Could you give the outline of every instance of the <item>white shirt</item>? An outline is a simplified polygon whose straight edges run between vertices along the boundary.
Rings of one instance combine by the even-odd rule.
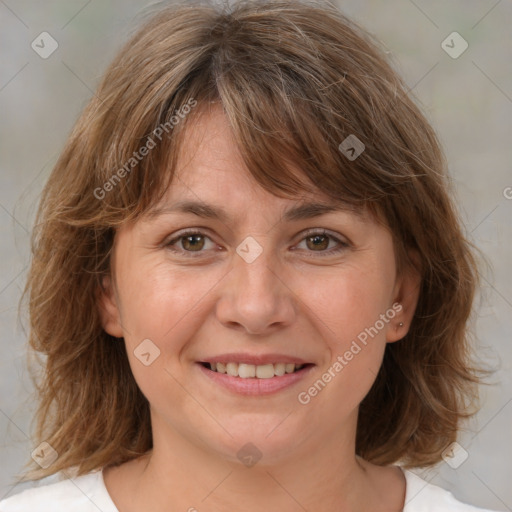
[[[106,488],[101,469],[72,479],[67,479],[33,488],[27,489],[0,502],[0,512],[119,512],[112,500]],[[428,483],[410,471],[403,470],[406,478],[406,491],[404,512],[493,512],[485,509],[478,508],[462,503],[455,499],[451,493],[440,487]]]

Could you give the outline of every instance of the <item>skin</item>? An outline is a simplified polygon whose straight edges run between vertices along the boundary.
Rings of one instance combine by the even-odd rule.
[[[411,268],[397,276],[391,232],[370,218],[346,211],[336,211],[312,219],[284,222],[283,211],[305,201],[328,201],[328,197],[313,189],[302,197],[281,198],[267,192],[257,184],[244,167],[225,116],[219,108],[212,108],[188,126],[188,135],[181,151],[176,177],[161,204],[190,199],[225,208],[230,216],[225,222],[184,213],[165,213],[155,217],[144,217],[117,230],[113,254],[113,279],[106,276],[98,303],[105,331],[124,340],[133,375],[150,404],[154,448],[142,458],[104,470],[105,485],[120,512],[186,510],[232,511],[242,508],[248,512],[265,510],[298,511],[402,511],[406,482],[400,468],[375,466],[354,455],[358,406],[375,380],[387,343],[397,342],[407,333],[418,299],[419,277]],[[246,397],[225,390],[199,372],[197,362],[228,351],[255,354],[280,353],[299,357],[316,365],[307,376],[292,386],[271,395]],[[403,308],[306,406],[298,402],[297,394],[308,389],[344,353],[360,332],[373,325],[396,301]],[[250,265],[236,253],[236,247],[249,235],[261,245],[263,252]],[[151,339],[161,354],[147,367],[136,358],[133,352],[143,339]],[[263,456],[253,467],[246,467],[235,455],[248,441],[257,447]],[[186,228],[196,228],[207,237],[198,240],[199,254],[182,238],[168,246]],[[303,232],[309,228],[326,229],[334,238],[322,239],[318,249]],[[335,239],[350,244],[337,253],[331,251],[341,245]]]

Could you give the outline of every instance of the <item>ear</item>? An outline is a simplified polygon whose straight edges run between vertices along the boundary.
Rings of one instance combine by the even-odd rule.
[[[421,283],[421,261],[418,253],[412,250],[408,252],[410,260],[396,280],[394,292],[394,299],[393,304],[397,303],[401,305],[401,310],[396,309],[397,313],[389,325],[386,335],[386,341],[389,343],[397,341],[403,338],[409,330],[418,301]]]
[[[124,335],[121,323],[120,313],[117,299],[113,285],[112,280],[110,276],[104,276],[102,280],[102,284],[97,291],[97,303],[100,315],[102,325],[105,331],[112,336],[120,338]]]

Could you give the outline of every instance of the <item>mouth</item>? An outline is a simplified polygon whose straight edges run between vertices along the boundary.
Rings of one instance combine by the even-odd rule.
[[[302,380],[316,365],[312,363],[302,363],[282,362],[259,364],[239,363],[232,361],[226,362],[218,361],[199,361],[197,366],[203,375],[209,379],[209,384],[213,383],[230,392],[238,395],[255,396],[268,395],[288,388]]]
[[[259,379],[268,379],[276,377],[281,377],[287,374],[291,374],[299,372],[305,368],[313,366],[311,363],[302,364],[288,363],[272,363],[260,365],[231,362],[224,363],[222,362],[199,362],[203,367],[214,372],[244,379],[248,379],[252,378]]]

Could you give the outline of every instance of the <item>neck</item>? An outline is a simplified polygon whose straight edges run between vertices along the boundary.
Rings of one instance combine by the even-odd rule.
[[[385,500],[389,506],[386,510],[402,510],[405,487],[398,489],[397,484],[403,480],[403,475],[395,468],[380,468],[364,461],[355,455],[355,428],[344,430],[351,435],[341,436],[339,430],[333,428],[332,436],[319,439],[311,439],[298,446],[290,447],[290,453],[280,452],[279,456],[271,457],[265,452],[260,460],[250,467],[235,459],[231,460],[178,434],[167,425],[158,425],[158,418],[154,418],[153,450],[136,461],[132,468],[132,503],[144,508],[156,511],[173,509],[194,512],[206,509],[216,512],[224,512],[241,509],[247,512],[278,509],[282,512],[294,512],[311,510],[359,512],[381,508]],[[397,492],[391,492],[390,486],[396,488]]]

